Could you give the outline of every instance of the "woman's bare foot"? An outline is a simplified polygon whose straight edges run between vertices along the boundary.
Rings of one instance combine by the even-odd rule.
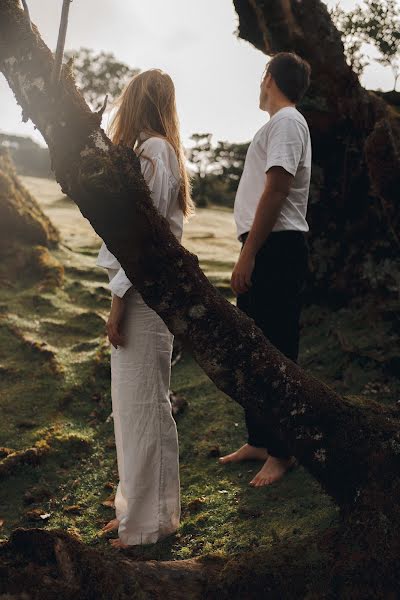
[[[234,463],[249,460],[261,460],[265,461],[268,457],[268,453],[267,449],[255,447],[248,444],[246,444],[236,451],[228,455],[222,457],[218,460],[221,464]]]
[[[106,532],[117,530],[118,530],[119,524],[119,520],[116,518],[113,519],[103,527],[101,531]]]
[[[109,541],[111,545],[115,548],[129,548],[129,545],[124,544],[119,538],[114,538],[116,539],[110,539]]]
[[[250,483],[251,486],[256,487],[261,487],[272,484],[278,481],[291,469],[296,465],[296,461],[294,457],[291,457],[287,459],[277,458],[270,455],[262,468],[253,479]]]

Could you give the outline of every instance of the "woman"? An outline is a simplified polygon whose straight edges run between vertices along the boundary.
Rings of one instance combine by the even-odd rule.
[[[119,477],[115,501],[116,517],[104,527],[103,531],[118,530],[118,538],[110,541],[116,547],[153,543],[178,529],[180,514],[180,494],[177,429],[171,412],[169,391],[173,337],[160,317],[145,304],[141,296],[133,287],[119,263],[103,242],[96,264],[107,269],[112,293],[112,304],[107,329],[111,345],[111,391]],[[117,102],[118,109],[111,124],[110,131],[112,141],[130,146],[139,154],[142,173],[149,187],[154,204],[167,219],[175,236],[181,240],[184,218],[190,215],[193,209],[183,150],[180,139],[173,81],[167,74],[156,68],[136,75],[130,82]]]

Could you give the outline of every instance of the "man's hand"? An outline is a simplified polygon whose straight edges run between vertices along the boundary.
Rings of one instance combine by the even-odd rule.
[[[231,279],[231,285],[233,292],[237,295],[245,293],[251,286],[251,279],[255,264],[255,258],[254,254],[247,252],[245,247],[244,247],[234,268]]]
[[[249,290],[251,283],[251,277],[254,270],[255,262],[255,258],[258,252],[263,245],[274,226],[293,182],[294,177],[283,168],[279,166],[269,168],[267,175],[265,188],[259,202],[253,223],[236,265],[232,274],[231,282],[231,286],[235,294],[242,294]]]
[[[117,296],[113,295],[112,305],[109,317],[106,325],[107,333],[109,339],[112,345],[116,348],[119,346],[124,346],[126,341],[124,336],[122,334],[122,329],[125,313],[126,305],[124,299]]]

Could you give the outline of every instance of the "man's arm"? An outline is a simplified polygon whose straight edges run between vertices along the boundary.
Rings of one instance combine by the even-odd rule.
[[[272,230],[278,218],[283,204],[289,193],[294,177],[282,167],[278,166],[273,166],[268,171],[265,188],[258,205],[253,224],[233,272],[231,280],[231,285],[233,290],[237,295],[246,292],[251,285],[251,277],[254,269],[255,259],[257,253],[264,243]]]

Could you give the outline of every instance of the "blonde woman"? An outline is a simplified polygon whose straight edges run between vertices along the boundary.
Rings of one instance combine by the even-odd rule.
[[[176,426],[172,416],[169,391],[173,337],[160,317],[145,304],[139,292],[135,290],[115,256],[111,254],[103,242],[96,264],[107,269],[112,293],[112,304],[107,326],[108,337],[111,343],[111,392],[119,478],[115,501],[116,517],[104,527],[103,531],[118,530],[118,538],[110,541],[116,547],[154,543],[178,529],[180,517],[180,495],[178,442]],[[111,141],[131,146],[139,154],[142,173],[150,189],[153,202],[161,214],[166,217],[175,236],[180,240],[182,235],[183,222],[193,209],[183,150],[181,145],[173,82],[167,74],[156,68],[136,75],[130,82],[117,102],[118,107],[110,127]]]

